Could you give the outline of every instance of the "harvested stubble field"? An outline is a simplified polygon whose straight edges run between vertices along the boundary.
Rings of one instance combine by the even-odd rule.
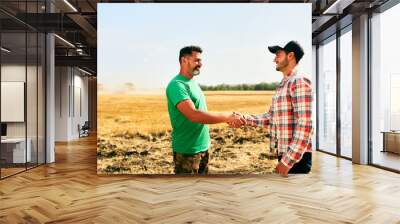
[[[97,168],[99,174],[173,174],[173,169],[171,142],[171,127],[168,114],[165,94],[100,94],[98,98],[98,142],[97,146],[98,163]],[[249,174],[271,173],[276,165],[275,156],[269,154],[269,142],[268,138],[269,130],[259,127],[245,127],[238,129],[230,128],[227,124],[210,125],[210,133],[212,140],[210,150],[209,174]],[[270,105],[273,92],[269,91],[209,91],[205,93],[209,112],[230,112],[235,111],[248,114],[257,114],[265,112]]]

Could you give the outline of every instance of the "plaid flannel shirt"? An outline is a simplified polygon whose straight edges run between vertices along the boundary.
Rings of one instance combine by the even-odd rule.
[[[289,76],[284,78],[276,89],[276,93],[272,99],[272,104],[268,112],[264,114],[246,116],[246,119],[249,125],[258,126],[270,127],[270,148],[272,152],[282,156],[281,162],[285,165],[290,168],[302,158],[304,152],[312,152],[311,139],[313,133],[312,120],[312,91],[311,82],[306,78],[298,76],[296,71],[292,71]]]

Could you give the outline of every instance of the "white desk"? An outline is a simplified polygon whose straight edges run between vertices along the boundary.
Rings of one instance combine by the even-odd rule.
[[[25,138],[7,138],[5,139],[1,139],[1,144],[7,147],[12,146],[14,146],[12,152],[13,150],[13,158],[12,162],[15,163],[20,163],[31,162],[31,148],[32,142],[30,138],[27,138],[27,142],[28,142],[27,146],[27,150],[25,152]],[[26,157],[28,159],[25,161]]]

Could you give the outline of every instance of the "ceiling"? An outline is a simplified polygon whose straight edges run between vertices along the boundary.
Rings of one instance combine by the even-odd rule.
[[[17,32],[25,31],[26,28],[32,31],[47,32],[54,32],[59,36],[55,38],[56,50],[56,65],[65,66],[78,66],[96,75],[97,69],[97,3],[183,3],[194,2],[198,3],[202,2],[215,3],[231,2],[242,3],[312,3],[312,35],[314,44],[335,33],[338,25],[345,26],[351,23],[352,17],[368,10],[373,10],[389,0],[246,0],[214,0],[190,1],[142,0],[47,0],[47,7],[46,0],[23,1],[19,0],[1,0],[0,5],[0,19],[2,32],[7,33],[13,33],[18,36]],[[7,38],[13,39],[11,34],[7,34]],[[21,41],[17,36],[16,41]]]

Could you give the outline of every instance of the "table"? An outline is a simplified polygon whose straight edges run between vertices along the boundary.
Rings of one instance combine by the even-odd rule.
[[[380,133],[383,133],[383,151],[381,152],[390,152],[400,154],[400,131],[384,131]]]
[[[26,138],[28,143],[25,152],[25,138],[7,138],[5,139],[1,139],[1,147],[2,152],[1,153],[2,159],[6,159],[6,163],[22,163],[31,162],[31,148],[32,142],[30,138]]]

